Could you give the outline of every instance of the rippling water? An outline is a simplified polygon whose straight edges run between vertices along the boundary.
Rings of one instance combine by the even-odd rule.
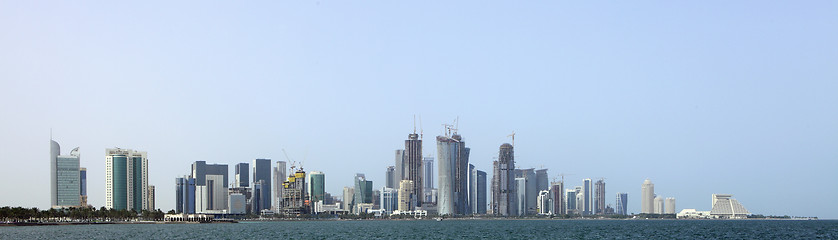
[[[234,224],[126,224],[55,226],[0,227],[0,239],[44,239],[67,238],[92,239],[144,239],[148,238],[163,239],[241,239],[455,239],[595,239],[599,238],[614,239],[790,239],[812,238],[838,239],[838,220],[791,221],[787,220],[568,220],[447,220],[439,222],[431,220],[414,221],[300,221],[278,222],[245,222]]]

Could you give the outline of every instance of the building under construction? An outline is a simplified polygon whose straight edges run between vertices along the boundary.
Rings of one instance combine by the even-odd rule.
[[[309,213],[310,205],[308,198],[308,194],[306,191],[306,187],[305,179],[306,175],[305,171],[301,168],[295,172],[293,172],[294,167],[292,165],[292,172],[283,184],[282,199],[282,206],[281,211],[285,214],[304,214]]]
[[[515,173],[514,150],[512,145],[508,143],[505,143],[500,146],[498,160],[493,162],[492,195],[492,213],[496,215],[507,216],[514,216],[518,215],[517,206],[517,194],[515,182]]]

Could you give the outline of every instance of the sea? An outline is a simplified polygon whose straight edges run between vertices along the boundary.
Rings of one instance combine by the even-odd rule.
[[[454,220],[448,219],[443,221],[427,220],[359,220],[331,221],[282,221],[198,224],[112,224],[45,226],[18,226],[0,227],[0,239],[795,239],[838,239],[838,220]]]

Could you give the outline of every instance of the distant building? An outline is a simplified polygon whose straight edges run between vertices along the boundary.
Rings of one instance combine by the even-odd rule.
[[[253,181],[250,200],[249,205],[250,213],[256,215],[260,215],[262,210],[266,209],[266,205],[264,196],[267,192],[266,187],[263,180],[259,180],[254,182]],[[287,204],[284,201],[283,204]],[[279,209],[281,210],[281,206]]]
[[[195,214],[195,195],[196,185],[195,179],[189,176],[183,176],[185,177],[176,178],[176,213]]]
[[[398,198],[396,189],[384,187],[381,191],[381,209],[384,209],[385,213],[389,215],[393,213],[393,211],[397,210],[399,205],[397,200]]]
[[[224,164],[208,164],[204,161],[197,161],[192,164],[192,177],[196,179],[195,196],[195,208],[197,213],[206,213],[215,211],[226,210],[228,206],[227,199],[228,201],[228,165]]]
[[[582,190],[583,193],[582,212],[583,215],[589,215],[593,213],[593,193],[593,189],[592,180],[589,178],[585,178],[587,179],[583,179],[583,183]]]
[[[394,158],[395,163],[394,170],[395,170],[394,174],[395,178],[395,188],[399,188],[400,182],[400,181],[405,179],[407,174],[406,171],[407,166],[406,159],[405,150],[403,149],[399,149],[395,150],[395,160]]]
[[[670,197],[665,199],[665,209],[664,213],[667,214],[674,214],[676,213],[675,198]]]
[[[151,211],[152,211],[156,210],[155,201],[155,186],[153,185],[149,185],[148,188],[148,210]]]
[[[388,188],[395,188],[396,183],[395,172],[395,167],[393,166],[388,166],[385,175],[385,187]]]
[[[249,168],[248,163],[239,163],[235,165],[235,173],[234,186],[237,187],[249,187]]]
[[[522,215],[527,215],[536,214],[537,202],[537,198],[539,190],[537,190],[536,177],[535,168],[531,168],[527,169],[515,169],[515,178],[524,178],[526,183],[522,189],[520,185],[517,189],[518,195],[523,194],[522,193],[526,195],[525,199],[528,200],[525,202],[518,202],[519,205],[524,205],[518,209],[524,209],[527,211],[519,214]]]
[[[551,201],[550,196],[550,192],[547,190],[540,190],[537,199],[537,214],[542,215],[547,215],[551,214],[550,209]]]
[[[654,194],[655,196],[654,189],[654,184],[647,178],[641,186],[641,213],[654,213]]]
[[[659,196],[656,196],[654,199],[654,214],[663,214],[664,206],[665,206],[663,198]]]
[[[372,192],[373,188],[373,182],[366,180],[366,179],[364,174],[359,173],[355,175],[354,200],[354,204],[356,205],[364,203],[373,203],[373,196]]]
[[[515,172],[514,149],[512,145],[507,143],[505,143],[500,146],[498,160],[493,162],[492,195],[492,213],[501,216],[518,216],[517,192],[516,190],[517,184],[515,180]]]
[[[398,191],[398,211],[403,212],[412,211],[416,207],[410,201],[412,198],[413,182],[410,180],[400,180],[400,187]]]
[[[577,208],[576,203],[576,199],[577,191],[574,189],[567,189],[565,194],[566,198],[566,206],[565,210],[566,214],[575,215],[573,214],[578,214],[576,211]]]
[[[605,199],[605,183],[603,179],[599,179],[595,184],[594,199],[594,214],[600,215],[605,214],[605,206],[606,208]]]
[[[252,172],[253,178],[250,180],[253,182],[262,181],[263,192],[261,193],[261,197],[260,201],[264,203],[258,211],[259,212],[264,209],[270,210],[272,205],[272,198],[271,159],[254,159],[252,165]]]
[[[325,200],[325,174],[321,172],[317,171],[313,171],[309,173],[310,185],[309,190],[310,188],[310,202],[315,202]]]
[[[628,194],[626,193],[617,193],[616,206],[616,214],[623,215],[628,215],[627,209],[628,203]]]
[[[746,218],[750,213],[743,205],[739,203],[736,199],[732,199],[733,194],[712,194],[712,208],[709,214],[714,218],[720,218],[735,219]]]
[[[553,182],[550,189],[550,194],[552,202],[552,206],[551,211],[552,213],[557,215],[566,213],[564,210],[565,206],[564,193],[564,189],[563,182],[559,181],[560,182]]]
[[[289,175],[287,179],[283,184],[283,190],[282,194],[283,198],[282,202],[281,211],[286,214],[304,214],[310,212],[310,206],[307,202],[309,195],[306,190],[306,172],[300,167],[297,171]]]
[[[86,206],[82,204],[82,198],[86,201],[86,190],[83,198],[82,192],[82,178],[80,169],[80,157],[78,147],[70,151],[70,155],[60,155],[60,146],[56,141],[50,139],[50,162],[51,208],[62,208]],[[86,182],[86,169],[84,181]]]
[[[233,214],[245,214],[247,209],[247,205],[246,196],[240,193],[232,193],[229,195],[228,204],[229,204],[228,209],[228,213]]]
[[[114,149],[106,149],[106,177],[105,185],[106,189],[105,193],[106,197],[105,207],[109,209],[123,210],[124,209],[140,212],[143,210],[148,210],[148,164],[147,153],[128,149],[112,148]],[[78,165],[74,168],[78,170]]]
[[[415,206],[421,206],[423,199],[423,190],[424,186],[422,181],[424,176],[422,174],[423,170],[422,165],[423,161],[422,156],[422,139],[419,139],[419,134],[413,133],[408,135],[408,139],[405,142],[405,162],[407,165],[404,180],[409,180],[413,181],[412,190],[413,198],[410,202]]]
[[[472,208],[472,214],[486,214],[487,207],[486,200],[486,172],[475,169],[472,169],[470,177],[470,204]]]
[[[89,206],[88,205],[87,184],[87,169],[85,168],[80,168],[79,170],[80,182],[80,206],[85,207]]]
[[[465,147],[465,143],[459,135],[455,131],[453,135],[437,136],[437,153],[439,182],[437,207],[439,215],[454,215],[465,214],[469,212],[468,193],[468,162],[470,149]]]
[[[710,211],[698,211],[695,209],[683,209],[675,216],[679,219],[707,219],[711,218]]]
[[[535,181],[536,191],[549,190],[550,187],[548,173],[547,174],[548,169],[537,169],[539,170],[535,170]]]
[[[428,203],[434,205],[436,204],[436,189],[434,186],[434,182],[433,178],[434,174],[433,168],[434,164],[434,157],[424,157],[422,167],[423,170],[422,175],[423,177],[422,182],[424,186],[423,191],[423,204]]]
[[[287,179],[287,167],[285,161],[276,161],[276,165],[273,169],[273,176],[274,180],[273,189],[273,200],[275,208],[279,208],[282,206],[282,198],[283,184]],[[277,213],[279,210],[277,209]]]
[[[343,191],[342,200],[342,206],[343,210],[348,211],[350,211],[354,206],[354,195],[355,191],[353,187],[344,187]]]
[[[520,191],[517,191],[517,204],[518,202],[517,211],[518,215],[521,216],[525,215],[528,213],[527,209],[527,205],[526,203],[528,202],[526,189],[527,187],[527,182],[525,177],[516,177],[515,180],[517,186],[516,188]]]

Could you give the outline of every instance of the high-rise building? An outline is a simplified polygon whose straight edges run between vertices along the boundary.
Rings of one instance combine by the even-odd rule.
[[[262,181],[264,191],[261,195],[261,200],[264,204],[261,209],[257,209],[260,211],[264,209],[271,209],[272,203],[272,199],[271,174],[271,159],[254,159],[252,165],[252,172],[253,176],[252,180],[254,183],[258,181]]]
[[[410,202],[411,199],[415,199],[412,197],[413,193],[412,192],[414,183],[410,180],[400,180],[400,187],[398,191],[398,210],[401,212],[411,211],[415,209],[415,205]]]
[[[228,203],[229,204],[228,209],[228,213],[233,214],[244,214],[246,213],[247,205],[246,197],[244,194],[240,193],[233,193],[231,192],[229,196]]]
[[[396,183],[395,168],[394,166],[388,166],[385,175],[385,188],[395,188]]]
[[[283,213],[288,214],[303,214],[308,213],[310,209],[310,205],[306,204],[306,200],[310,197],[307,192],[306,176],[306,172],[300,167],[296,172],[290,174],[285,182],[283,182],[283,191],[281,195],[283,196],[282,205],[280,208]],[[263,209],[269,209],[268,207]]]
[[[583,193],[582,212],[583,215],[589,215],[593,213],[593,189],[592,180],[588,178],[584,179],[583,180],[583,184],[582,189]]]
[[[405,162],[408,166],[405,170],[406,175],[404,179],[413,181],[413,186],[412,195],[414,199],[411,199],[411,203],[415,206],[421,206],[424,194],[423,191],[424,186],[422,180],[423,177],[422,172],[423,171],[422,164],[422,139],[419,139],[419,135],[414,132],[414,133],[408,135],[408,139],[405,142]]]
[[[193,214],[196,213],[195,208],[195,201],[196,183],[195,178],[188,176],[176,178],[176,212],[179,213]]]
[[[398,205],[399,205],[397,200],[398,198],[397,196],[398,192],[393,188],[388,188],[386,187],[381,189],[381,209],[385,209],[384,210],[387,215],[388,215],[394,212],[393,211],[398,209]]]
[[[445,215],[466,214],[470,210],[468,200],[468,161],[470,149],[465,147],[465,143],[460,135],[455,132],[451,135],[437,136],[437,156],[439,169],[438,172],[439,177],[438,202],[438,211],[440,215]]]
[[[550,191],[546,190],[540,190],[537,199],[536,213],[542,215],[546,215],[551,214],[551,206]]]
[[[249,168],[248,163],[239,163],[235,165],[235,172],[234,187],[249,187]]]
[[[564,208],[565,206],[563,182],[559,181],[560,182],[553,182],[550,189],[550,192],[553,205],[553,209],[552,213],[557,215],[561,214],[565,214]]]
[[[674,214],[676,213],[675,198],[670,197],[665,199],[665,209],[664,214]]]
[[[535,170],[535,181],[536,191],[549,190],[550,187],[549,182],[549,178],[547,172],[548,169],[537,169],[539,170]]]
[[[406,179],[406,169],[408,165],[406,162],[406,151],[403,149],[398,149],[396,150],[395,151],[395,172],[394,174],[396,183],[396,188],[399,188],[400,182],[402,180]]]
[[[515,179],[518,191],[517,192],[518,196],[517,197],[518,209],[517,211],[520,217],[521,216],[525,215],[528,213],[527,208],[527,204],[526,204],[528,201],[526,192],[527,182],[525,177],[516,177]]]
[[[594,199],[594,214],[600,215],[605,214],[605,210],[606,206],[605,201],[605,183],[603,179],[599,179],[595,184]]]
[[[585,197],[584,192],[582,188],[582,186],[577,186],[575,190],[576,192],[576,211],[574,211],[578,214],[584,215],[584,207]]]
[[[664,204],[664,199],[660,196],[656,196],[654,199],[654,214],[663,214],[664,209],[665,205]]]
[[[204,213],[215,210],[225,210],[228,206],[228,185],[229,181],[228,174],[228,165],[224,164],[208,164],[204,161],[197,161],[192,164],[192,173],[191,177],[196,179],[195,196],[195,207],[197,213]]]
[[[148,210],[148,164],[147,153],[128,149],[112,148],[114,149],[106,149],[106,200],[105,207],[109,209],[123,210],[124,209],[140,212],[143,210]]]
[[[355,191],[354,188],[350,187],[344,187],[343,191],[342,200],[342,206],[344,210],[349,211],[354,208],[354,195]]]
[[[514,169],[515,171],[514,150],[511,144],[505,143],[500,146],[498,160],[493,162],[492,195],[492,213],[496,215],[507,216],[514,216],[518,215],[517,208],[517,195]]]
[[[70,155],[60,155],[60,146],[56,141],[50,140],[51,147],[50,152],[50,165],[51,187],[51,208],[57,208],[78,207],[82,205],[80,161],[80,157],[78,147],[70,151]]]
[[[654,184],[647,178],[641,186],[641,213],[649,214],[654,213]]]
[[[469,188],[470,186],[470,194],[469,198],[472,209],[472,214],[486,214],[486,172],[478,170],[473,168],[473,165],[470,164],[471,171]]]
[[[627,208],[628,204],[628,200],[627,193],[617,193],[616,208],[616,213],[620,215],[628,215]]]
[[[80,168],[79,170],[80,182],[80,206],[84,207],[88,207],[87,184],[87,169],[85,168]]]
[[[434,188],[433,173],[434,157],[424,157],[422,166],[423,172],[422,171],[423,177],[423,184],[425,189],[432,189]]]
[[[148,188],[148,209],[149,211],[153,211],[156,209],[155,202],[155,186],[153,185],[149,185]]]
[[[325,177],[324,173],[317,171],[313,171],[309,174],[310,182],[310,202],[315,202],[325,200]]]
[[[567,189],[565,194],[566,198],[566,206],[565,210],[566,214],[577,214],[576,210],[577,208],[576,199],[577,191],[574,189]]]
[[[251,214],[260,215],[262,210],[266,209],[266,205],[264,201],[265,200],[264,196],[266,193],[266,187],[263,180],[258,180],[253,182],[252,187],[251,193],[250,208]]]
[[[276,161],[276,165],[274,168],[274,174],[273,179],[274,177],[273,202],[277,209],[282,205],[283,195],[282,197],[283,187],[283,183],[287,180],[286,161]]]
[[[373,197],[372,191],[373,189],[373,182],[366,180],[365,175],[358,172],[355,177],[354,200],[355,205],[366,203],[373,203],[372,197]]]
[[[515,174],[516,178],[524,178],[526,182],[525,188],[518,188],[519,195],[522,191],[526,196],[527,202],[523,203],[519,202],[519,203],[524,205],[521,209],[525,209],[528,211],[520,214],[523,215],[536,214],[538,190],[537,191],[536,176],[535,169],[531,168],[527,169],[516,169]]]

